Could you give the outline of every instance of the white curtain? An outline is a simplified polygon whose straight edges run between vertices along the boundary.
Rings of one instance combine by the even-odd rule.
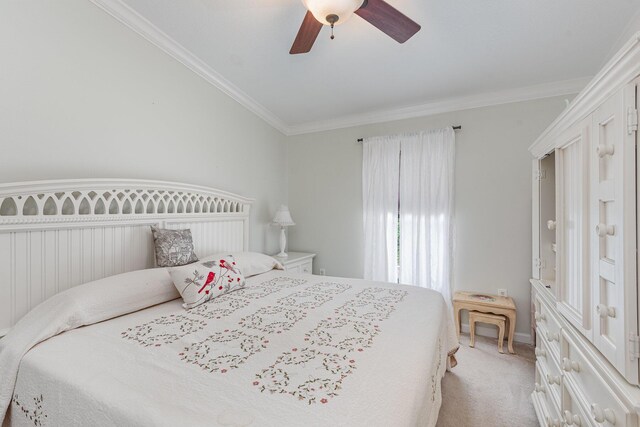
[[[398,244],[397,236],[398,228],[398,202],[399,180],[400,140],[396,137],[377,137],[366,139],[363,143],[363,209],[364,231],[364,278],[370,280],[397,282],[398,276],[397,266]]]
[[[400,283],[411,284],[436,290],[442,293],[447,303],[451,301],[453,226],[455,139],[454,130],[450,128],[402,135],[401,149],[399,195],[400,205]]]

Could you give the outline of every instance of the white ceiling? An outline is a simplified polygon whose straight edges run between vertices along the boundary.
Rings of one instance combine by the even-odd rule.
[[[303,55],[289,55],[289,50],[305,12],[301,0],[121,0],[197,57],[243,94],[249,102],[267,110],[286,129],[313,128],[313,123],[329,121],[376,111],[416,106],[449,99],[508,91],[519,88],[560,82],[594,75],[613,52],[612,48],[631,20],[640,10],[640,1],[629,0],[386,0],[392,5],[422,25],[422,30],[402,46],[357,16],[337,27],[335,40],[330,41],[328,29],[324,27],[311,52]],[[565,87],[557,84],[548,87]]]

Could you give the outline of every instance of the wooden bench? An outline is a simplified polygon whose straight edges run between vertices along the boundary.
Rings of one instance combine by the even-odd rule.
[[[492,324],[498,326],[498,349],[499,353],[503,353],[503,345],[506,322],[506,317],[501,315],[496,315],[474,311],[470,311],[469,314],[470,342],[469,347],[475,347],[475,331],[476,323]]]
[[[515,304],[512,298],[500,296],[483,294],[474,292],[459,291],[454,293],[453,303],[456,331],[459,338],[460,332],[460,310],[474,311],[482,313],[489,313],[504,316],[506,323],[505,328],[508,332],[508,349],[511,354],[515,353],[513,349],[513,338],[515,333],[516,317],[516,309]]]

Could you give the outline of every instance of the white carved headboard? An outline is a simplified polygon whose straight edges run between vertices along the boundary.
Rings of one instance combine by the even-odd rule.
[[[248,251],[250,199],[206,187],[157,181],[106,179],[86,179],[0,184],[0,337],[20,318],[43,300],[70,287],[119,273],[153,267],[155,260],[150,225],[157,224],[163,228],[191,228],[196,252],[200,257],[219,251]]]

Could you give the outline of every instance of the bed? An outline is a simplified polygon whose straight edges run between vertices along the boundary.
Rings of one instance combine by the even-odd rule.
[[[0,410],[4,426],[89,425],[160,425],[281,426],[285,425],[334,426],[434,426],[441,403],[441,380],[457,347],[451,314],[441,295],[430,290],[362,280],[294,274],[274,270],[248,278],[246,287],[185,311],[166,269],[125,263],[108,236],[124,239],[122,249],[145,232],[120,233],[120,227],[147,228],[149,223],[178,228],[192,228],[198,251],[247,250],[250,201],[216,190],[153,182],[62,182],[6,186],[0,197],[13,198],[17,213],[24,213],[23,200],[33,196],[35,213],[26,223],[21,215],[3,215],[0,201],[0,228],[5,220],[9,255],[12,263],[7,282],[13,287],[22,265],[32,272],[25,284],[34,296],[35,287],[44,301],[19,314],[15,308],[20,293],[12,287],[9,300],[0,303],[14,305],[8,335],[0,341]],[[62,230],[79,231],[91,235],[77,240],[85,271],[95,274],[87,284],[60,286],[60,265],[54,294],[47,296],[47,266],[20,257],[33,257],[33,246],[25,254],[17,244],[24,232],[33,245],[34,235]],[[71,203],[79,209],[85,199],[90,201],[85,216],[64,222],[61,213],[66,194],[78,193]],[[73,237],[61,244],[59,235],[52,254],[47,254],[45,241],[37,259],[45,263],[75,250]],[[124,207],[96,215],[95,205],[109,207],[122,194],[132,209],[125,215]],[[49,194],[62,193],[56,215],[42,214]],[[158,199],[173,198],[173,212],[158,212]],[[135,247],[136,257],[149,260],[146,238]],[[111,249],[96,252],[96,235]],[[34,287],[34,268],[43,280]],[[152,208],[138,201],[156,200]]]

